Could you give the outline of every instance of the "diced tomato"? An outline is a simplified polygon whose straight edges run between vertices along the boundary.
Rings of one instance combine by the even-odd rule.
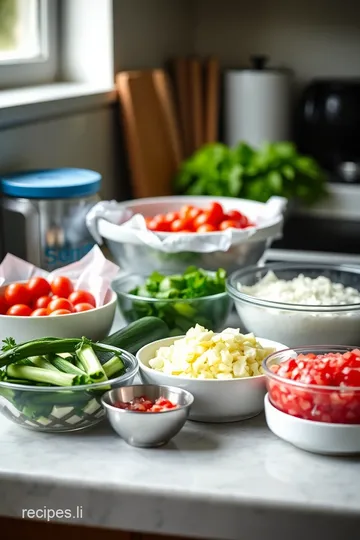
[[[119,401],[114,403],[114,406],[121,409],[129,410],[137,412],[162,412],[176,408],[178,406],[169,400],[163,397],[158,398],[155,402],[152,401],[145,396],[141,396],[140,398],[135,398],[129,402],[123,402]]]
[[[296,358],[292,358],[278,365],[271,365],[271,371],[285,380],[281,383],[274,379],[267,380],[270,399],[275,406],[288,414],[309,420],[324,422],[352,424],[360,424],[360,349],[354,349],[343,354],[339,352],[316,355],[317,354],[299,354]],[[286,381],[294,381],[318,387],[314,388],[299,387]]]

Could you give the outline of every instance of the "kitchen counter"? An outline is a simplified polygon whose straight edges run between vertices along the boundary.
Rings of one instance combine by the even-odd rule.
[[[213,425],[188,422],[180,433],[167,446],[157,449],[138,449],[130,447],[116,435],[106,423],[92,430],[67,434],[43,434],[21,428],[0,417],[0,516],[21,518],[26,509],[69,509],[74,514],[81,505],[81,517],[72,519],[58,518],[60,523],[120,530],[226,540],[252,540],[277,539],[306,540],[356,538],[360,523],[360,459],[317,456],[301,451],[278,439],[267,428],[261,415],[251,420],[233,424]],[[127,534],[116,538],[131,538]]]
[[[263,417],[231,425],[208,425],[189,422],[176,438],[164,448],[151,450],[136,449],[126,445],[106,424],[89,431],[70,434],[41,434],[20,428],[0,418],[0,516],[22,517],[22,510],[39,508],[68,509],[75,513],[77,505],[82,507],[82,519],[71,521],[80,525],[99,526],[123,530],[135,530],[205,538],[257,540],[289,537],[293,540],[300,540],[353,538],[351,531],[360,526],[360,463],[358,459],[330,458],[308,454],[294,448],[278,439],[267,429]]]

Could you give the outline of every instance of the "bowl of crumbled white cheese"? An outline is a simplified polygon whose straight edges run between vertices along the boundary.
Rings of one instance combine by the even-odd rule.
[[[143,383],[149,384],[177,386],[189,391],[195,398],[189,416],[190,420],[209,422],[228,422],[242,420],[255,416],[263,410],[266,390],[266,381],[262,366],[262,361],[275,351],[287,349],[286,345],[269,340],[255,337],[254,333],[242,334],[238,328],[228,328],[218,334],[197,324],[183,336],[171,337],[156,341],[145,346],[137,354],[140,376]]]
[[[360,341],[360,268],[342,265],[327,265],[288,263],[278,263],[261,266],[253,266],[237,271],[230,275],[227,281],[227,291],[234,300],[236,309],[243,325],[247,330],[263,337],[286,343],[291,347],[331,344],[344,345],[358,345]]]

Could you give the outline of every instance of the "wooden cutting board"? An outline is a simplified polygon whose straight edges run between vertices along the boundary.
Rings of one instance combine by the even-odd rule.
[[[184,158],[186,158],[190,156],[193,150],[192,119],[191,121],[189,77],[189,69],[188,60],[185,58],[175,58],[171,64],[171,69],[173,76],[177,110],[178,108],[179,118],[180,134]]]
[[[148,197],[172,195],[172,181],[180,165],[182,158],[178,125],[170,83],[167,75],[164,70],[157,70],[122,72],[117,75],[116,81],[122,115],[125,134],[125,141],[129,157],[129,161],[133,194],[135,198]]]
[[[204,70],[205,74],[205,117],[204,121],[205,125],[204,143],[210,143],[218,141],[219,102],[220,84],[220,78],[219,61],[215,58],[210,58],[206,61]]]
[[[194,152],[202,146],[204,141],[204,123],[203,119],[204,115],[203,100],[203,85],[202,66],[201,61],[197,58],[191,58],[189,61],[189,80],[190,102],[190,110],[192,126],[192,152]]]

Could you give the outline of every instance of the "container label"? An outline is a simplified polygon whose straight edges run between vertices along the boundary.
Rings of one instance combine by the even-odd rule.
[[[96,244],[93,242],[89,242],[78,246],[67,246],[67,245],[60,247],[46,247],[44,251],[44,263],[43,268],[50,271],[72,263],[77,261],[84,257],[94,246]]]

